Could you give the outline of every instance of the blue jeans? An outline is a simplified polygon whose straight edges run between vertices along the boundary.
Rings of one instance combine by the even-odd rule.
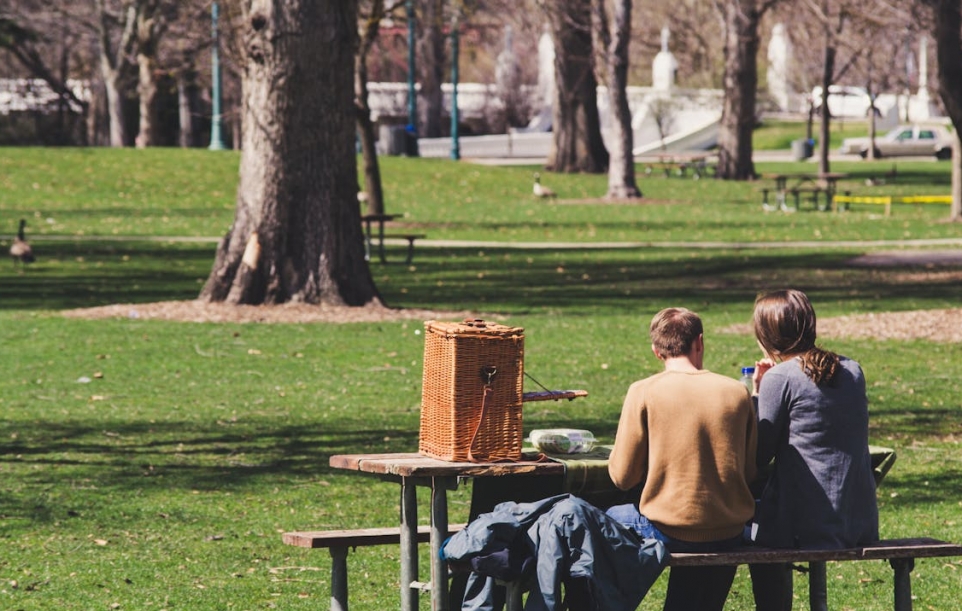
[[[669,572],[669,579],[666,599],[663,607],[664,611],[722,611],[736,572],[736,567],[711,567],[672,567]],[[670,553],[689,553],[727,551],[743,544],[743,539],[741,535],[725,540],[705,542],[690,542],[677,539],[664,534],[640,512],[638,506],[634,504],[612,506],[606,512],[609,516],[636,532],[641,538],[656,539],[664,543]]]

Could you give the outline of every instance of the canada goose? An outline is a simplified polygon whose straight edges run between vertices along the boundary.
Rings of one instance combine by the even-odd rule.
[[[540,198],[550,198],[558,196],[553,190],[541,184],[540,179],[540,173],[534,173],[534,180],[533,191],[534,195]]]
[[[10,254],[14,261],[18,260],[23,264],[34,262],[35,260],[31,247],[25,238],[25,234],[24,229],[26,225],[26,220],[20,219],[18,234],[10,248]]]

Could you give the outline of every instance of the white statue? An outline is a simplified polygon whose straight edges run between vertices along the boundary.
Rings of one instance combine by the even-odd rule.
[[[668,48],[670,33],[669,29],[666,25],[661,31],[661,45],[662,49],[656,56],[652,65],[653,88],[657,90],[668,91],[674,87],[678,68],[678,62]]]
[[[768,90],[782,111],[789,111],[793,92],[790,80],[790,73],[792,58],[792,51],[785,27],[782,23],[777,23],[773,28],[767,54],[768,66],[766,75]]]

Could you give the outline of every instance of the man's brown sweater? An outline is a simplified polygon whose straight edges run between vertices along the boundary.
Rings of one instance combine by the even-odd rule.
[[[754,501],[748,485],[756,475],[755,459],[757,438],[756,419],[750,394],[741,382],[705,370],[691,371],[667,370],[635,383],[629,388],[623,407],[613,450],[609,460],[609,473],[616,486],[626,490],[643,482],[639,509],[662,532],[672,538],[692,542],[724,540],[738,535],[754,513]]]

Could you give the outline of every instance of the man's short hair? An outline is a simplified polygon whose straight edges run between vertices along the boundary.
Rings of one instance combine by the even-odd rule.
[[[653,318],[650,325],[649,333],[653,346],[661,356],[666,358],[683,356],[689,354],[696,339],[703,334],[703,326],[700,317],[686,308],[666,308],[657,313]]]

